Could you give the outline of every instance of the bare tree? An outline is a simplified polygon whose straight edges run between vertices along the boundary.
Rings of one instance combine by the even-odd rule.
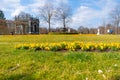
[[[69,21],[70,23],[71,18],[70,20],[71,12],[70,6],[64,3],[62,4],[60,4],[57,9],[57,16],[58,20],[62,21],[64,31],[63,29],[64,33],[67,29],[66,30],[67,25],[66,25]]]
[[[97,34],[97,28],[90,28],[89,30],[89,34]]]
[[[0,11],[0,34],[7,34],[8,32],[7,26],[5,18],[4,13],[1,9]]]
[[[81,25],[78,29],[78,32],[82,34],[84,31],[83,32],[84,27],[82,26]]]
[[[52,3],[48,2],[45,4],[44,5],[44,6],[37,8],[39,9],[40,17],[41,18],[46,22],[47,22],[49,27],[49,31],[50,33],[51,24],[51,20],[54,13],[54,7]]]
[[[120,24],[120,7],[119,9],[120,5],[117,5],[111,12],[110,16],[114,25],[115,27],[116,25],[116,34],[118,34],[118,28]]]
[[[44,27],[40,27],[42,28],[39,28],[40,34],[47,34],[48,33],[48,29]]]
[[[78,33],[85,34],[89,34],[90,33],[90,29],[86,27],[82,26],[81,25],[78,29]]]

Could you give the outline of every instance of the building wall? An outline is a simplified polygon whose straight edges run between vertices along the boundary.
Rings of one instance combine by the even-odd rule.
[[[4,35],[11,34],[39,34],[39,19],[33,18],[31,18],[26,21],[18,21],[20,20],[15,21],[5,20],[3,22],[3,19],[0,23],[0,34],[6,34]]]

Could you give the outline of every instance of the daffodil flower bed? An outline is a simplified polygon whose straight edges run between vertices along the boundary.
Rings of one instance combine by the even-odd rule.
[[[17,49],[32,50],[38,50],[53,51],[60,51],[64,50],[69,51],[79,51],[77,50],[84,51],[116,51],[120,50],[120,43],[100,43],[88,42],[84,42],[77,41],[73,42],[66,42],[52,43],[42,43],[36,44],[38,43],[23,44],[19,44],[15,45],[16,50]]]

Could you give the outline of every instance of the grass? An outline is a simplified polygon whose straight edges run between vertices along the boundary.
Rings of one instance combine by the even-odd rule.
[[[15,50],[13,46],[15,45],[13,44],[21,43],[26,42],[24,43],[31,42],[45,42],[44,40],[46,40],[46,42],[54,42],[65,41],[63,40],[70,41],[82,40],[91,41],[96,41],[96,42],[100,40],[103,41],[107,41],[107,40],[111,42],[115,41],[115,40],[119,42],[118,34],[117,36],[111,35],[99,36],[93,36],[71,35],[64,36],[62,35],[59,37],[58,38],[59,35],[54,36],[54,35],[40,35],[24,36],[19,35],[21,36],[1,36],[0,43],[0,80],[120,80],[120,53],[118,52],[78,52],[70,51],[66,52],[62,52],[42,51],[22,50]],[[104,37],[105,37],[109,39],[102,38]],[[75,38],[70,38],[70,37],[74,37]],[[90,38],[91,36],[92,38],[92,39]],[[115,39],[113,39],[114,36]]]
[[[5,43],[3,44],[10,43],[35,43],[50,42],[60,42],[64,41],[69,42],[75,41],[88,42],[120,42],[120,38],[119,40],[120,35],[98,35],[100,36],[94,35],[12,35],[14,36],[10,35],[12,36],[8,35],[3,35],[5,36],[1,35],[0,38],[0,42]]]

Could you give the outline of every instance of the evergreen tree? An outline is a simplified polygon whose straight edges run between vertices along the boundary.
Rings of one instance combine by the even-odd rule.
[[[5,19],[5,18],[4,14],[2,10],[0,10],[0,19]]]

